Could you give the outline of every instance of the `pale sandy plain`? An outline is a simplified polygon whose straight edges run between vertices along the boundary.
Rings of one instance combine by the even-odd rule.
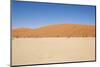
[[[51,37],[47,38],[47,37],[45,38],[13,38],[12,43],[12,65],[20,65],[35,64],[55,63],[64,62],[69,62],[84,61],[91,61],[95,60],[95,37],[53,37],[49,38]]]

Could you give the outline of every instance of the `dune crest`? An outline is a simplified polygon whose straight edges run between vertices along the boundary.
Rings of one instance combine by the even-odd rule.
[[[57,24],[55,25],[50,25],[43,27],[38,28],[36,29],[22,28],[12,30],[12,36],[17,38],[22,37],[95,37],[95,26],[91,25],[86,25],[72,24]]]

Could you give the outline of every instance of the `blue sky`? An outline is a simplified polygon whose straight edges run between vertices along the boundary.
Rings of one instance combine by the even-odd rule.
[[[43,26],[55,24],[78,24],[91,25],[95,25],[95,6],[85,6],[75,5],[71,5],[65,4],[67,5],[61,4],[52,4],[44,3],[24,2],[17,2],[19,1],[15,2],[17,1],[13,2],[12,7],[12,27],[15,28],[37,28]]]

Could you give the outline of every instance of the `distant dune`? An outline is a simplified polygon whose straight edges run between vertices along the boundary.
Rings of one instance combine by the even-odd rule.
[[[35,29],[24,28],[14,29],[12,31],[12,36],[17,38],[22,37],[95,37],[95,26],[91,25],[86,25],[72,24],[58,24],[54,25],[50,25],[43,27],[42,27]]]

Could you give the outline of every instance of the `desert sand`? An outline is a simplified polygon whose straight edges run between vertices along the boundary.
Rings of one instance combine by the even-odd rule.
[[[67,62],[83,61],[91,61],[95,60],[95,37],[69,37],[71,38],[63,37],[59,37],[61,38],[55,37],[50,37],[52,38],[48,37],[50,38],[13,38],[12,43],[12,65],[20,65],[35,64],[39,64],[52,63]]]
[[[55,25],[50,25],[34,29],[25,28],[13,29],[12,32],[12,65],[21,65],[34,64],[57,63],[64,62],[68,62],[85,61],[94,61],[95,59],[95,26],[93,25],[87,25],[71,24],[57,24]]]
[[[12,32],[12,36],[17,38],[24,37],[37,37],[35,38],[40,37],[95,37],[95,25],[86,25],[72,24],[53,24],[55,25],[50,25],[38,28],[34,29],[25,28],[13,29]]]

